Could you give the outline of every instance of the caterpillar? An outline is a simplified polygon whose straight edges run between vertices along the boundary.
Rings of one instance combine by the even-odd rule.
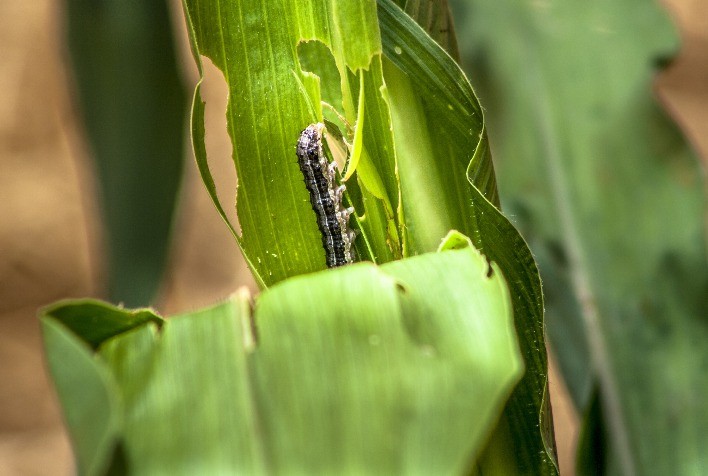
[[[349,229],[348,222],[349,217],[355,210],[351,207],[345,209],[342,205],[342,194],[346,189],[345,185],[336,186],[336,162],[330,163],[325,156],[322,147],[323,132],[326,127],[321,122],[310,125],[301,132],[296,148],[296,153],[300,169],[304,177],[304,182],[309,193],[311,206],[317,217],[318,227],[322,237],[322,244],[326,254],[327,267],[333,268],[354,262],[354,250],[352,246],[356,235],[354,231]]]

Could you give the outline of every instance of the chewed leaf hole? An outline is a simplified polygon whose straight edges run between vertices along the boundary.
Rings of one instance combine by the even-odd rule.
[[[322,108],[323,118],[337,125],[341,131],[347,131],[347,126],[343,120],[343,108],[341,84],[341,78],[333,56],[329,48],[320,41],[313,40],[299,43],[297,47],[298,57],[302,70],[313,74],[320,78],[321,101],[331,106]]]
[[[485,256],[484,254],[487,265],[486,278],[491,278],[495,275],[494,268],[492,264],[492,263],[486,255]]]
[[[206,56],[202,56],[204,78],[201,87],[201,93],[202,99],[205,103],[205,146],[210,169],[216,186],[218,197],[230,221],[238,228],[238,221],[234,199],[237,193],[237,178],[232,157],[233,153],[233,146],[227,130],[227,110],[229,94],[228,86],[221,70]]]

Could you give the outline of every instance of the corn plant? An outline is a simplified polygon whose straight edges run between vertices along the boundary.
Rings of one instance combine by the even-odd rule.
[[[458,48],[445,2],[374,0],[242,0],[184,0],[183,6],[194,59],[203,77],[205,57],[221,71],[229,89],[227,118],[238,182],[237,225],[227,218],[228,203],[220,203],[206,153],[201,81],[195,88],[191,120],[192,143],[203,183],[242,251],[262,292],[253,298],[244,290],[213,307],[165,319],[150,309],[129,310],[93,300],[61,302],[42,311],[48,360],[82,474],[557,474],[547,380],[541,282],[528,246],[500,209],[483,108],[456,60]]]

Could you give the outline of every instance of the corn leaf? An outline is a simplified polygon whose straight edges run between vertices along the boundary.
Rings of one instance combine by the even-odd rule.
[[[498,267],[491,265],[462,239],[455,249],[390,263],[380,268],[365,263],[289,280],[262,293],[253,312],[243,292],[213,308],[167,319],[159,330],[152,320],[102,341],[94,358],[86,341],[64,324],[87,314],[81,306],[55,308],[43,317],[49,353],[61,357],[66,350],[65,340],[77,347],[90,381],[108,394],[102,399],[121,403],[110,407],[114,425],[93,421],[106,435],[92,465],[82,465],[85,474],[98,474],[95,468],[120,465],[132,474],[274,474],[411,474],[464,474],[482,451],[510,393],[524,370],[516,339],[509,294]],[[78,408],[86,388],[72,379],[74,359],[55,358],[50,368],[64,396],[65,410]],[[72,436],[81,432],[81,425],[67,417]],[[95,319],[100,319],[101,307],[91,305]]]
[[[635,0],[584,2],[580,1],[508,2],[477,0],[458,3],[469,33],[460,43],[483,89],[491,117],[506,206],[522,227],[541,263],[548,297],[549,330],[567,381],[581,410],[588,406],[595,379],[598,386],[600,411],[586,413],[603,416],[602,425],[613,453],[604,474],[705,474],[708,470],[705,449],[708,445],[708,408],[705,404],[708,326],[705,319],[708,293],[708,268],[706,264],[705,199],[699,166],[687,144],[652,96],[652,81],[657,66],[676,50],[678,40],[665,12],[654,2]]]
[[[351,188],[360,190],[363,203],[355,203],[361,229],[369,246],[359,254],[378,263],[401,256],[397,212],[399,195],[388,114],[382,93],[381,50],[375,4],[358,0],[305,2],[296,0],[231,2],[186,0],[184,4],[194,54],[201,71],[202,56],[209,58],[223,73],[229,89],[227,116],[233,147],[233,157],[239,181],[237,204],[240,232],[231,227],[256,278],[262,286],[271,285],[287,277],[323,269],[325,261],[315,217],[311,209],[294,152],[299,134],[308,124],[322,120],[320,78],[302,69],[297,44],[316,41],[323,45],[310,55],[311,62],[325,65],[333,62],[337,77],[327,81],[326,88],[336,96],[331,104],[350,125],[355,124],[360,81],[364,85],[366,124],[362,139],[368,154],[363,154],[358,174],[358,184],[352,183]],[[218,202],[204,147],[203,106],[198,85],[193,106],[193,141],[199,167],[212,198]],[[223,217],[223,205],[218,204]]]
[[[42,329],[48,368],[52,376],[59,401],[61,404],[65,422],[73,447],[78,475],[103,475],[109,467],[122,426],[122,408],[118,387],[109,368],[105,362],[95,359],[91,345],[54,318],[42,318]],[[100,320],[100,314],[93,317]]]
[[[179,76],[171,18],[166,1],[112,0],[68,0],[66,4],[67,37],[78,102],[91,153],[95,161],[99,184],[106,243],[108,292],[111,300],[133,306],[149,305],[155,297],[166,265],[170,236],[184,162],[184,126],[187,110],[187,96]]]
[[[264,5],[254,0],[234,5],[215,1],[184,2],[197,63],[204,54],[223,71],[230,90],[228,115],[239,182],[237,205],[242,234],[232,229],[262,286],[324,267],[320,240],[298,169],[290,155],[300,129],[321,117],[347,131],[357,119],[354,110],[363,111],[363,147],[356,170],[357,180],[348,182],[361,234],[358,249],[360,258],[381,262],[436,250],[451,228],[461,230],[500,267],[513,286],[515,320],[528,372],[513,397],[499,429],[513,435],[490,460],[505,460],[518,470],[555,473],[554,444],[546,393],[547,381],[543,331],[543,308],[539,277],[527,245],[495,206],[498,199],[482,110],[464,74],[440,46],[390,1],[381,1],[372,15],[373,2],[288,2]],[[193,138],[197,160],[207,187],[225,218],[210,175],[204,146],[203,109],[198,85],[193,110]],[[449,23],[444,16],[430,15],[428,26]],[[362,40],[341,43],[345,27],[350,37]],[[411,12],[431,12],[412,2]],[[271,21],[287,14],[292,11],[289,21]],[[378,16],[378,30],[367,24]],[[364,94],[363,108],[353,106]],[[321,108],[322,98],[330,107]],[[453,41],[444,43],[454,50]]]
[[[496,185],[481,107],[464,74],[446,52],[392,2],[381,0],[379,4],[379,17],[386,60],[385,75],[392,112],[405,218],[410,255],[436,249],[448,229],[456,229],[471,237],[474,245],[499,266],[510,285],[516,326],[527,371],[509,402],[493,442],[497,442],[482,461],[480,472],[492,471],[501,463],[507,465],[500,470],[524,474],[556,474],[555,447],[547,389],[547,366],[543,330],[543,298],[537,269],[528,247],[521,236],[495,206],[497,199]]]

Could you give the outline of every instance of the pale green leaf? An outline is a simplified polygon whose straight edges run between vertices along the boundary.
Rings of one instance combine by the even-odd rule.
[[[64,419],[72,442],[78,474],[88,476],[97,476],[105,474],[110,462],[121,431],[122,411],[118,388],[106,363],[96,359],[89,345],[55,318],[45,314],[42,320],[42,329],[47,362],[63,412]],[[79,307],[74,307],[74,311],[78,311]]]
[[[111,396],[123,402],[120,439],[124,462],[131,474],[372,474],[462,474],[469,469],[484,446],[523,367],[515,334],[509,294],[499,269],[469,246],[395,262],[379,268],[366,263],[288,280],[260,295],[253,315],[246,296],[240,294],[213,308],[165,320],[160,332],[151,321],[102,342],[94,366],[110,368]],[[54,372],[58,387],[67,389],[65,405],[81,400],[82,385],[65,381],[68,370],[60,364],[65,348],[48,348],[58,367]]]
[[[361,94],[360,93],[357,114],[357,121],[355,127],[353,144],[352,145],[351,156],[345,173],[342,181],[347,181],[352,175],[356,169],[362,152],[363,144],[363,133],[365,125],[365,95]],[[364,89],[364,76],[362,73],[360,84],[360,90]]]

